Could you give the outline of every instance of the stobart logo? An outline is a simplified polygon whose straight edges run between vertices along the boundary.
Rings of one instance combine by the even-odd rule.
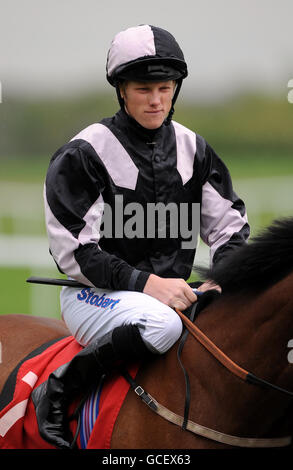
[[[108,204],[100,199],[96,203],[92,210],[92,215],[95,216],[96,222],[93,227],[93,236],[97,238],[127,238],[131,239],[136,238],[172,238],[181,239],[181,249],[192,249],[196,248],[200,229],[200,203],[178,203],[172,202],[165,204],[161,202],[155,203],[147,203],[145,207],[141,203],[132,202],[124,205],[122,195],[115,195],[114,206]]]
[[[116,304],[120,302],[121,299],[112,299],[109,297],[105,297],[106,294],[100,295],[100,296],[93,292],[92,292],[90,288],[86,288],[79,291],[81,292],[77,294],[77,299],[80,301],[84,301],[84,302],[94,306],[104,308],[108,307],[112,310],[115,306]]]

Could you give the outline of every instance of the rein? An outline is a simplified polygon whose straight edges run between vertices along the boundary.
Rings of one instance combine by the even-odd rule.
[[[234,362],[208,338],[205,334],[188,319],[184,314],[177,309],[175,309],[177,313],[186,327],[193,337],[197,340],[227,369],[242,380],[248,383],[264,387],[273,389],[293,397],[293,392],[287,390],[260,378],[242,368]]]
[[[177,356],[184,373],[186,385],[186,395],[184,417],[178,415],[168,409],[159,403],[148,393],[132,379],[128,372],[121,373],[135,392],[150,409],[165,419],[179,426],[184,430],[190,431],[198,435],[221,443],[239,447],[262,448],[284,447],[290,445],[292,441],[291,436],[287,436],[278,438],[251,438],[234,436],[217,431],[198,424],[188,419],[189,405],[190,400],[189,379],[184,367],[180,359],[180,355],[188,332],[198,341],[201,343],[204,348],[228,370],[244,382],[263,387],[273,389],[290,396],[293,396],[292,392],[262,379],[244,369],[234,362],[220,349],[190,320],[179,310],[175,309],[186,328],[178,348]],[[196,302],[191,313],[192,321],[196,310],[197,304]]]

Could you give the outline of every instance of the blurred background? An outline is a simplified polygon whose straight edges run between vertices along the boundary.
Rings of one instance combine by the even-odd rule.
[[[183,49],[189,68],[189,76],[185,81],[173,118],[205,137],[230,169],[235,191],[245,200],[253,236],[274,219],[292,215],[293,177],[293,90],[293,35],[292,28],[293,4],[291,0],[257,0],[253,2],[244,0],[183,0],[179,3],[171,0],[140,2],[129,0],[114,3],[103,0],[52,0],[48,2],[37,0],[1,0],[0,63],[0,313],[25,313],[34,315],[59,317],[59,288],[27,284],[24,280],[31,275],[53,277],[60,277],[49,254],[44,221],[42,191],[46,172],[51,155],[84,127],[116,112],[118,108],[114,90],[105,80],[106,55],[113,36],[122,29],[144,23],[160,26],[172,32]],[[195,264],[208,264],[208,250],[201,243]]]

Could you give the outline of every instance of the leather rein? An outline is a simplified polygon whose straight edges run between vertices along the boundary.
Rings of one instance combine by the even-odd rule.
[[[179,310],[175,309],[177,313],[180,317],[186,329],[179,344],[178,349],[177,356],[184,373],[186,386],[186,395],[184,417],[177,415],[159,403],[139,385],[135,381],[127,372],[121,373],[135,392],[150,409],[158,414],[165,419],[179,426],[184,430],[188,430],[195,434],[221,443],[239,447],[259,448],[262,447],[268,448],[289,446],[292,442],[292,437],[288,436],[277,438],[256,438],[240,437],[227,434],[214,430],[198,424],[188,419],[190,396],[190,388],[188,376],[180,359],[180,355],[187,336],[188,332],[218,361],[234,375],[247,383],[276,390],[280,392],[293,397],[293,392],[266,381],[258,377],[244,369],[234,362],[220,349],[190,320]],[[195,303],[191,313],[191,319],[193,320],[197,307],[197,303]]]

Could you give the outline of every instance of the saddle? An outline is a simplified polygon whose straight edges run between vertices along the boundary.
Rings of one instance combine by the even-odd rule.
[[[0,449],[55,449],[55,447],[44,440],[39,433],[34,404],[31,396],[33,391],[47,380],[50,373],[71,360],[82,348],[73,337],[69,336],[45,344],[24,358],[12,372],[7,380],[0,397]],[[95,424],[92,435],[86,438],[82,432],[78,434],[76,445],[80,448],[95,448],[106,449],[110,448],[111,437],[115,422],[123,402],[130,386],[122,376],[114,374],[101,383],[98,391],[99,395],[99,406]],[[70,431],[74,436],[78,428],[78,417],[75,412],[79,401],[74,401],[68,409],[69,416],[74,415],[74,419],[70,420]],[[134,366],[128,371],[132,376],[136,375],[139,366]],[[86,414],[83,406],[81,413],[84,425],[88,428],[88,423],[85,422]],[[86,429],[81,425],[81,430]]]

